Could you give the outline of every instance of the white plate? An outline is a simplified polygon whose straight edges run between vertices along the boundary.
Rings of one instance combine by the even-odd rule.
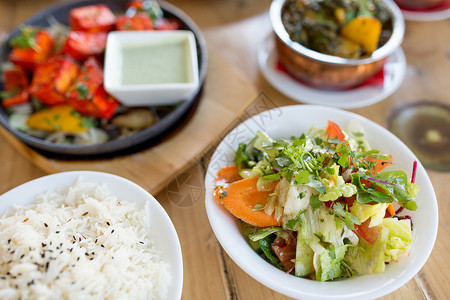
[[[374,104],[385,99],[393,93],[402,83],[405,75],[406,65],[406,60],[403,52],[400,47],[395,53],[388,57],[386,64],[384,66],[384,82],[383,86],[364,86],[356,88],[350,90],[338,91],[323,90],[308,86],[301,83],[282,71],[277,70],[276,66],[278,61],[278,57],[275,48],[274,34],[270,34],[264,41],[259,48],[258,53],[258,61],[260,69],[267,81],[283,94],[297,101],[312,104],[324,105],[348,109],[362,107]]]
[[[181,248],[176,231],[168,215],[158,201],[145,190],[136,184],[124,178],[107,173],[87,171],[74,171],[53,174],[30,181],[19,186],[0,196],[0,216],[16,204],[25,205],[30,204],[36,200],[36,196],[48,190],[53,191],[57,190],[61,191],[74,184],[75,180],[80,177],[83,181],[106,185],[110,193],[120,199],[130,202],[136,202],[138,207],[142,207],[147,201],[149,205],[151,235],[150,236],[155,242],[155,247],[162,253],[161,258],[170,264],[170,272],[172,276],[172,282],[167,299],[174,300],[181,298],[183,282],[183,266]]]
[[[371,299],[381,297],[394,291],[406,283],[420,270],[427,260],[432,250],[436,237],[438,225],[438,213],[437,202],[433,187],[425,170],[411,150],[394,135],[379,125],[359,115],[335,108],[311,105],[296,105],[278,108],[261,113],[242,123],[229,133],[220,144],[211,159],[205,179],[205,202],[208,218],[215,235],[226,252],[242,269],[255,279],[273,290],[291,297],[305,299]],[[252,250],[243,237],[236,219],[213,198],[216,172],[221,168],[232,164],[239,142],[248,142],[255,135],[257,130],[264,130],[274,139],[300,135],[312,126],[325,128],[328,120],[334,121],[345,129],[349,121],[357,119],[364,129],[369,142],[372,147],[393,155],[394,165],[387,167],[393,170],[404,170],[410,178],[414,159],[418,162],[416,180],[421,189],[416,199],[418,210],[406,213],[412,216],[414,227],[410,256],[388,265],[384,273],[373,274],[332,282],[317,282],[289,275],[268,263]]]

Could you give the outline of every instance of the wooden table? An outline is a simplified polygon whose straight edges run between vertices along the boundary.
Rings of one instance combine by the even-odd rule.
[[[182,174],[175,176],[165,189],[156,195],[174,222],[180,238],[184,262],[184,280],[183,299],[286,299],[288,298],[263,286],[243,272],[226,254],[216,239],[209,225],[204,206],[203,176],[208,159],[208,153],[204,159],[192,162],[192,166]],[[256,59],[257,48],[271,31],[268,15],[270,1],[266,0],[172,0],[171,2],[189,14],[202,30],[210,48],[215,50],[237,67],[260,92],[260,96],[272,105],[279,106],[298,103],[283,96],[266,82],[259,72]],[[450,104],[450,90],[448,86],[450,71],[450,44],[447,39],[450,35],[450,20],[433,22],[407,22],[405,39],[403,45],[408,65],[405,81],[399,89],[389,98],[372,106],[351,110],[387,127],[387,113],[402,103],[426,99]],[[389,299],[444,299],[448,297],[450,278],[450,230],[447,218],[449,214],[450,174],[427,170],[437,195],[440,212],[439,232],[435,246],[430,258],[421,271],[407,284],[384,298]],[[4,138],[0,137],[0,194],[29,180],[45,175],[41,170],[16,152]],[[45,7],[63,1],[51,0],[1,0],[0,5],[0,35],[7,33],[22,21]],[[250,116],[255,109],[254,105],[248,108],[246,116]]]

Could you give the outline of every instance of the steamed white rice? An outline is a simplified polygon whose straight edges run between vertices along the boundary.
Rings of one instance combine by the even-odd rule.
[[[162,299],[166,297],[171,280],[168,263],[162,261],[150,237],[148,209],[137,208],[134,203],[129,203],[110,194],[105,186],[78,181],[64,192],[49,191],[37,197],[36,203],[23,207],[15,207],[13,211],[0,218],[0,299]]]

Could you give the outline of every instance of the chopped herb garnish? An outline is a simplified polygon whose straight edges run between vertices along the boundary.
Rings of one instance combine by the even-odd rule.
[[[17,47],[22,49],[27,48],[31,48],[35,50],[36,51],[40,51],[40,47],[37,45],[35,37],[39,31],[39,29],[29,26],[27,26],[22,28],[20,34],[14,37],[10,40],[9,45],[12,47]]]
[[[78,94],[80,99],[85,99],[87,98],[89,94],[89,90],[86,85],[82,83],[78,83],[76,86],[76,90]]]

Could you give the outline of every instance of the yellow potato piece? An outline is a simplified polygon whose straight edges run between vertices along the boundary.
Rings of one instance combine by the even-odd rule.
[[[84,127],[80,124],[82,123],[81,118],[76,112],[72,106],[68,105],[57,105],[37,112],[32,114],[27,121],[27,125],[32,129],[36,129],[52,131],[77,132],[86,132],[87,128]]]
[[[366,52],[370,54],[376,50],[378,44],[382,26],[381,22],[377,19],[372,17],[365,16],[361,16],[354,19],[344,26],[341,31],[341,35],[346,38],[354,42],[361,44],[364,48]]]

